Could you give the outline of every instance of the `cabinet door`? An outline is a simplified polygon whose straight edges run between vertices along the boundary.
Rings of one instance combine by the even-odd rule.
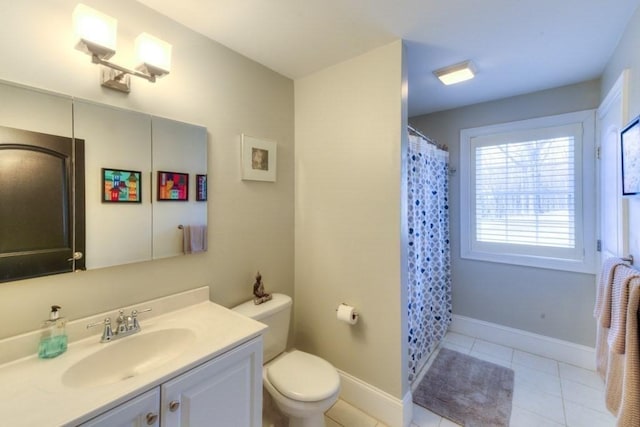
[[[76,175],[82,179],[75,180],[72,144],[76,146],[76,157],[83,160],[83,145],[78,141],[73,143],[72,116],[72,101],[70,97],[0,82],[0,126],[5,127],[0,132],[0,221],[0,282],[59,273],[84,268],[84,262],[68,261],[76,251],[84,252],[84,220],[75,222],[84,210],[83,172]],[[75,163],[78,173],[82,162]]]
[[[157,117],[152,117],[152,124],[153,140],[152,144],[153,190],[153,258],[157,259],[176,256],[183,254],[183,230],[178,226],[200,226],[207,225],[207,201],[197,201],[197,175],[207,175],[207,128]],[[187,200],[182,201],[164,200],[159,200],[159,172],[188,174],[187,189]]]
[[[151,119],[148,115],[84,101],[76,100],[74,104],[74,127],[75,137],[85,139],[86,251],[86,268],[91,269],[151,260],[152,256],[152,207],[150,194],[151,148]],[[105,198],[115,181],[104,179],[103,169],[140,172],[141,180],[135,183],[141,202],[108,202]],[[129,182],[120,181],[128,191]]]
[[[156,388],[118,406],[81,425],[81,427],[143,427],[148,426],[159,427],[159,411],[160,391],[157,386]]]
[[[262,338],[259,337],[162,385],[161,390],[161,426],[166,427],[189,426],[229,427],[258,427],[262,425]]]
[[[74,271],[73,252],[84,252],[84,226],[84,222],[73,220],[83,218],[84,203],[77,203],[74,195],[83,191],[83,179],[75,180],[74,165],[74,145],[76,153],[82,153],[83,145],[81,141],[70,138],[4,127],[0,126],[0,209],[0,282]],[[76,165],[82,170],[83,157],[78,155]]]

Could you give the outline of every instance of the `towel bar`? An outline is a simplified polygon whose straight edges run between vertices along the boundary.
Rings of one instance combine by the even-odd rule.
[[[621,257],[621,260],[625,262],[627,262],[632,265],[634,264],[634,258],[632,254],[630,254],[626,257]]]

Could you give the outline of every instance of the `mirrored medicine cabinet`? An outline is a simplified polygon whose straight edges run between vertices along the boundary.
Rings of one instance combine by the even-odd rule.
[[[58,266],[49,272],[43,272],[27,256],[52,252],[46,236],[51,228],[42,223],[46,230],[30,234],[32,241],[24,245],[24,253],[0,246],[0,266],[3,270],[0,282],[82,269],[93,269],[183,255],[183,226],[207,225],[206,179],[207,173],[207,128],[21,86],[0,81],[0,124],[8,133],[0,133],[0,164],[23,163],[10,160],[8,147],[20,146],[10,139],[13,129],[49,138],[71,141],[80,145],[72,150],[74,155],[84,157],[73,162],[80,186],[70,193],[71,200],[80,203],[80,207],[72,204],[60,211],[69,214],[70,222],[62,226],[65,233],[59,233],[55,244],[66,250],[55,256]],[[38,202],[48,190],[37,192],[27,184],[6,194],[23,194],[37,210]],[[2,214],[11,219],[21,213],[10,200],[2,200]],[[0,227],[0,240],[19,239],[23,231]],[[63,180],[59,187],[76,184],[71,177],[68,182]],[[47,219],[55,214],[50,207],[45,207]],[[23,181],[14,175],[15,187],[19,187]],[[173,176],[180,177],[179,188]],[[52,222],[60,223],[59,218],[53,217]],[[39,165],[30,170],[42,170]],[[85,232],[82,236],[82,220]]]

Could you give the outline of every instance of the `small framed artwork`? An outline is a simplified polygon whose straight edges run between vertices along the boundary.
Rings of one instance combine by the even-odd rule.
[[[242,163],[242,180],[267,181],[276,182],[276,166],[277,146],[276,142],[257,138],[242,134],[241,165]]]
[[[207,201],[207,174],[196,174],[196,201]]]
[[[640,116],[629,123],[621,132],[621,148],[622,170],[622,182],[623,196],[640,195]]]
[[[101,168],[102,194],[102,203],[141,203],[141,192],[142,188],[141,181],[141,172],[128,170],[108,168]]]
[[[189,175],[188,173],[184,173],[163,171],[158,171],[157,182],[157,197],[158,201],[188,201]]]

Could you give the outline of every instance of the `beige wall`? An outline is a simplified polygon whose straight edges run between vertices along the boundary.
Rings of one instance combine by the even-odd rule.
[[[605,97],[624,69],[629,69],[627,115],[623,120],[628,121],[640,114],[640,56],[637,51],[640,43],[640,7],[632,17],[620,42],[603,74],[602,81],[602,97]],[[640,198],[636,196],[628,199],[629,203],[629,243],[630,253],[634,255],[636,267],[640,265]]]
[[[403,382],[405,363],[402,331],[404,308],[401,304],[401,155],[403,97],[402,43],[398,41],[295,81],[295,132],[296,142],[295,165],[295,335],[297,347],[323,357],[340,369],[399,398],[406,392]],[[361,314],[360,322],[354,326],[337,321],[335,309],[342,302],[354,305]]]
[[[592,313],[595,296],[594,275],[478,261],[460,258],[460,173],[454,173],[450,181],[450,219],[452,274],[452,305],[454,314],[465,316],[593,347],[595,341],[595,324]],[[599,104],[599,80],[583,83],[416,117],[408,120],[426,134],[449,146],[451,166],[459,169],[459,141],[461,129],[533,118],[596,108]]]
[[[98,83],[98,67],[92,64],[89,57],[73,48],[71,14],[77,0],[31,0],[22,2],[4,2],[0,16],[0,79],[94,101],[206,126],[209,139],[209,252],[205,254],[0,284],[0,338],[37,328],[47,315],[49,304],[60,304],[67,317],[73,319],[97,312],[204,285],[211,285],[211,299],[228,307],[250,298],[254,273],[260,268],[268,290],[293,294],[293,82],[135,2],[127,0],[98,1],[88,0],[83,2],[119,19],[118,53],[112,60],[132,67],[133,40],[139,32],[146,31],[173,43],[173,72],[153,85],[141,79],[133,79],[131,94],[127,95],[101,88]],[[240,181],[240,134],[244,133],[278,141],[278,171],[276,183]]]

